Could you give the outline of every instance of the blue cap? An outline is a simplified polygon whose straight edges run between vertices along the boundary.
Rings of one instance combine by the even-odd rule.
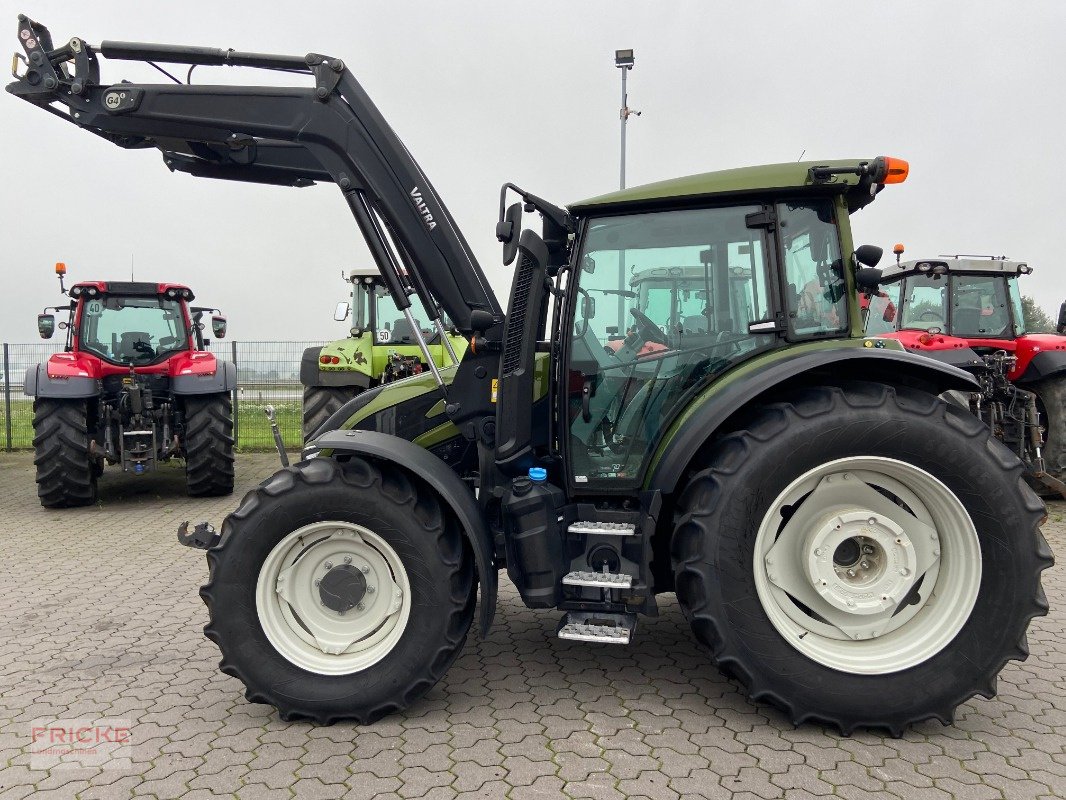
[[[533,467],[528,469],[528,475],[531,480],[535,482],[545,482],[547,477],[547,472],[545,468],[537,467]]]

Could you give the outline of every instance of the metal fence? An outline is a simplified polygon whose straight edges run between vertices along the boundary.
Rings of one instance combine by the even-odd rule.
[[[222,342],[215,340],[211,348],[219,359],[232,362],[237,366],[238,387],[233,394],[236,445],[243,450],[274,449],[274,439],[263,410],[266,405],[274,405],[285,447],[296,449],[302,445],[302,387],[299,380],[300,358],[307,347],[323,345],[323,341],[242,341]],[[32,399],[23,394],[24,377],[27,367],[46,361],[52,354],[63,350],[62,341],[30,344],[3,343],[3,357],[0,387],[3,393],[0,405],[0,442],[6,450],[32,448]]]

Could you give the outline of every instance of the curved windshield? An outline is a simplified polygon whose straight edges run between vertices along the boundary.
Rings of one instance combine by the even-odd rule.
[[[80,349],[94,353],[110,361],[127,364],[141,365],[155,362],[171,353],[188,349],[188,332],[180,302],[160,297],[114,297],[106,296],[85,301],[78,332]]]
[[[947,310],[946,305],[947,279],[942,276],[922,275],[907,279],[901,319],[901,329],[927,329],[935,327],[945,331],[947,324]]]

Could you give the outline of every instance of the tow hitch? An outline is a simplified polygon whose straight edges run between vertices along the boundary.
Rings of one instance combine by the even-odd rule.
[[[190,521],[184,521],[179,526],[177,533],[178,542],[182,545],[199,549],[208,550],[218,545],[221,539],[221,534],[208,522],[202,522],[196,525],[190,535],[188,530]]]

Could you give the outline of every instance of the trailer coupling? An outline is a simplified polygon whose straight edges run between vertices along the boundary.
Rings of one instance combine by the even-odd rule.
[[[209,550],[218,545],[221,539],[221,535],[209,522],[205,521],[195,525],[193,531],[189,534],[189,521],[184,521],[178,526],[177,535],[179,543],[186,546],[204,550]]]

